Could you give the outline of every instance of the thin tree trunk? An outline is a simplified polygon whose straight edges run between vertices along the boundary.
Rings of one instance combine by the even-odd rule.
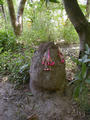
[[[80,42],[80,55],[81,57],[85,48],[85,46],[86,42],[89,46],[90,48],[90,24],[85,17],[82,12],[77,2],[77,0],[63,0],[64,5],[67,13],[70,20],[74,26],[79,36]]]
[[[87,14],[86,15],[87,18],[90,22],[90,0],[87,0],[86,9]]]
[[[7,0],[8,6],[9,11],[12,25],[16,36],[21,35],[23,28],[23,13],[26,1],[27,0],[21,0],[19,5],[18,10],[17,16],[16,18],[14,7],[12,0]]]
[[[11,0],[7,0],[7,1],[9,12],[12,25],[13,28],[16,35],[17,35],[16,26],[17,28],[16,21],[16,17],[14,8],[13,1]]]
[[[3,4],[1,5],[2,9],[3,16],[5,20],[5,24],[6,22],[6,17]]]
[[[17,22],[18,26],[17,30],[19,31],[19,34],[21,34],[23,29],[23,13],[26,1],[27,0],[21,0],[19,6],[17,14]]]

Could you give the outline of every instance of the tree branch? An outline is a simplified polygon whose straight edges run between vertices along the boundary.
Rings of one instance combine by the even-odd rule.
[[[21,0],[18,8],[17,19],[17,20],[20,24],[20,17],[22,17],[25,5],[26,1],[27,0]]]
[[[8,7],[11,19],[12,27],[13,25],[15,31],[16,28],[16,19],[14,7],[12,0],[7,0]]]
[[[70,20],[74,26],[77,32],[78,32],[85,26],[86,26],[87,23],[88,25],[88,21],[86,19],[79,6],[77,0],[63,0],[64,5],[67,13]]]
[[[87,0],[86,10],[87,14],[86,16],[89,20],[90,18],[90,0]]]

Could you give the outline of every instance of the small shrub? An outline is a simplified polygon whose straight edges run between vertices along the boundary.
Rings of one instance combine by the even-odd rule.
[[[67,21],[65,25],[64,24],[63,28],[60,29],[60,34],[61,34],[60,38],[64,39],[66,43],[79,43],[79,39],[77,34],[72,24],[68,21]]]
[[[9,50],[4,52],[0,55],[0,73],[5,74],[5,75],[8,74],[9,78],[10,81],[14,83],[16,83],[16,85],[19,85],[27,83],[29,80],[30,75],[29,74],[30,64],[30,60],[32,56],[34,51],[33,49],[30,49],[27,51],[28,50],[24,51],[20,52],[22,53],[14,52],[13,54],[13,52]]]
[[[90,84],[90,47],[89,49],[88,45],[86,45],[86,48],[84,56],[80,59],[75,59],[74,57],[73,61],[77,63],[78,66],[79,64],[80,68],[80,70],[79,68],[75,76],[75,80],[71,81],[71,84],[73,81],[75,85],[74,94],[73,94],[75,99],[80,102],[80,103],[82,107],[82,108],[87,109],[88,109],[88,90],[89,92],[88,84]]]
[[[0,48],[2,48],[2,50],[0,52],[2,52],[10,50],[14,51],[16,49],[17,45],[15,37],[13,33],[9,31],[8,32],[6,31],[0,31]]]
[[[24,84],[28,82],[29,80],[30,75],[29,74],[30,64],[30,60],[33,54],[34,50],[33,48],[30,48],[30,46],[28,47],[23,44],[23,46],[21,43],[17,43],[16,38],[13,34],[12,32],[8,31],[9,32],[5,31],[0,31],[0,74],[2,74],[6,75],[6,74],[10,77],[8,77],[11,82],[16,83],[16,85]]]

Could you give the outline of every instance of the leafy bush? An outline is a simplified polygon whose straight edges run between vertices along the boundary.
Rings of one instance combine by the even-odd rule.
[[[3,0],[0,0],[0,5],[4,4],[3,3]]]
[[[29,77],[30,77],[29,73],[30,65],[30,60],[33,54],[34,50],[33,48],[28,47],[23,44],[19,43],[17,43],[16,38],[11,31],[0,31],[0,74],[5,74],[6,76],[6,74],[9,76],[9,80],[17,85],[23,84],[29,81]]]
[[[16,49],[17,45],[15,37],[13,33],[9,31],[8,32],[6,31],[0,31],[0,48],[2,48],[1,52],[8,51],[6,50],[10,50],[14,51]]]
[[[60,38],[64,39],[66,43],[79,43],[79,39],[77,34],[73,26],[70,22],[71,21],[67,21],[65,25],[64,24],[63,28],[60,29]]]
[[[29,49],[28,51],[26,50],[27,51],[22,51],[18,53],[19,52],[14,52],[13,54],[13,52],[9,50],[4,52],[1,54],[0,55],[0,72],[1,74],[5,74],[6,76],[6,73],[9,77],[9,80],[14,83],[16,83],[16,85],[24,84],[28,82],[29,80],[30,75],[29,74],[30,64],[30,60],[32,56],[34,51],[33,49]]]
[[[10,81],[16,83],[16,85],[24,84],[28,82],[29,80],[30,74],[29,76],[30,63],[30,59],[26,56],[24,56],[20,54],[16,55],[18,54],[15,55],[14,53],[13,60],[12,58],[10,63],[8,63],[8,71],[10,71],[9,78]]]
[[[86,48],[84,56],[80,59],[73,59],[73,61],[77,63],[78,66],[79,64],[80,68],[80,70],[79,68],[75,76],[75,80],[71,81],[71,83],[74,82],[75,84],[74,94],[73,94],[75,99],[79,101],[80,103],[81,105],[82,103],[83,108],[87,109],[86,108],[88,103],[88,84],[90,84],[90,47],[89,49],[88,45],[86,45]]]

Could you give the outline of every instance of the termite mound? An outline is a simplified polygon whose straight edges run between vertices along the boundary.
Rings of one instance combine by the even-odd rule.
[[[59,49],[59,47],[58,46],[53,43],[55,42],[48,42],[46,43],[42,43],[39,47],[37,51],[35,52],[33,57],[32,57],[30,69],[30,88],[33,95],[39,95],[37,94],[42,93],[46,91],[51,92],[60,91],[62,94],[64,91],[66,83],[66,79],[65,64],[64,56],[63,55]]]

